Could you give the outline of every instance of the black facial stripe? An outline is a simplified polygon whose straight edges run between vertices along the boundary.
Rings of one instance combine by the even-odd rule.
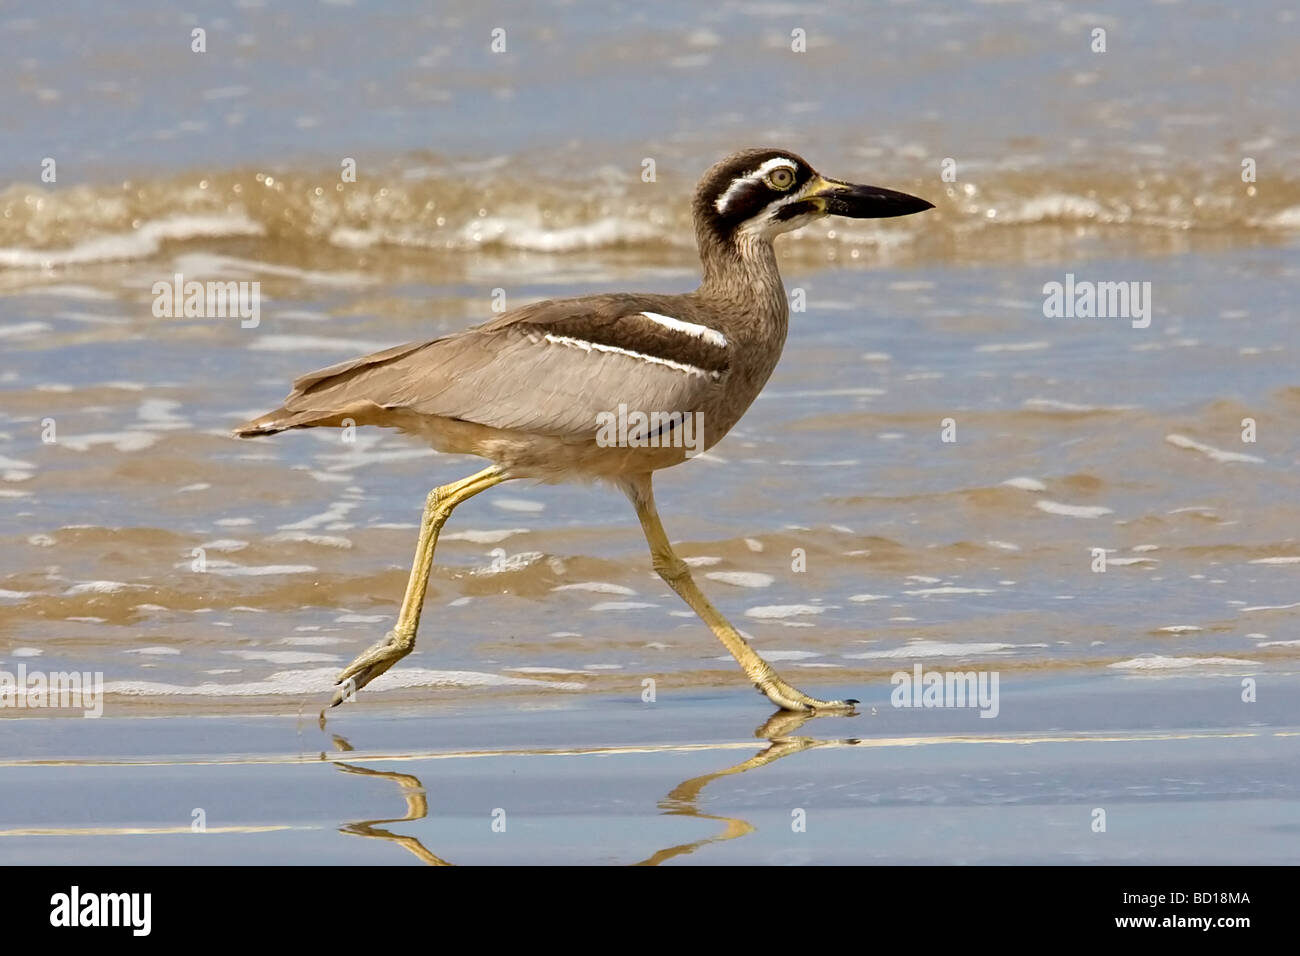
[[[719,217],[725,221],[734,223],[750,218],[780,195],[779,191],[774,190],[761,180],[746,182],[737,189],[730,184],[726,187],[731,190],[727,195],[726,205],[719,213]]]
[[[638,313],[612,319],[590,316],[579,316],[535,326],[540,331],[598,345],[610,346],[718,373],[726,371],[729,364],[727,348],[706,339],[667,328]]]
[[[817,213],[820,207],[815,200],[801,200],[777,208],[773,214],[774,218],[779,221],[787,221],[803,215]]]

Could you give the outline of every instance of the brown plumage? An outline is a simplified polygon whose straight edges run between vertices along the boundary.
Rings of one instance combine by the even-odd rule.
[[[771,242],[778,235],[827,214],[867,217],[902,215],[930,208],[929,203],[901,193],[825,179],[789,150],[757,149],[734,154],[708,170],[696,191],[693,208],[704,278],[698,290],[683,295],[607,294],[540,302],[513,310],[485,324],[429,341],[399,346],[302,376],[280,408],[236,428],[237,437],[253,437],[298,428],[355,424],[393,427],[417,435],[441,451],[477,455],[495,463],[481,475],[437,489],[430,497],[416,563],[397,629],[342,672],[335,703],[388,668],[412,647],[437,531],[458,502],[506,479],[533,478],[548,481],[606,479],[619,484],[636,506],[661,574],[697,610],[770,699],[787,709],[843,709],[847,702],[813,700],[781,681],[699,593],[659,527],[649,476],[719,442],[746,411],[777,365],[787,333],[788,309]],[[610,443],[600,424],[621,408],[701,423],[700,447],[688,448],[677,425],[661,429],[654,447]]]

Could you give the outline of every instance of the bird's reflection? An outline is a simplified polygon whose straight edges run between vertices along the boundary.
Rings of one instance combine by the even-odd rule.
[[[700,847],[735,839],[756,831],[754,825],[740,818],[709,814],[700,811],[699,802],[701,791],[714,780],[763,767],[775,761],[809,749],[850,746],[860,743],[856,738],[822,740],[796,735],[806,722],[818,715],[778,711],[755,731],[755,737],[765,740],[768,745],[753,756],[739,763],[714,772],[687,779],[671,790],[658,804],[665,815],[689,817],[719,822],[723,829],[715,836],[662,849],[633,865],[651,866],[692,853]],[[454,865],[430,852],[416,837],[397,834],[378,825],[420,820],[427,816],[428,808],[425,789],[419,779],[411,774],[379,771],[335,760],[339,771],[389,779],[397,784],[406,802],[406,816],[353,822],[340,827],[340,831],[351,835],[383,839],[396,843],[427,864],[441,866]],[[347,753],[354,749],[346,738],[333,734],[335,749]]]
[[[335,765],[344,772],[390,779],[397,784],[406,802],[407,813],[404,817],[369,820],[346,824],[339,828],[341,832],[364,837],[372,837],[391,841],[409,851],[426,864],[434,866],[447,866],[452,865],[431,852],[415,837],[396,834],[377,825],[420,820],[427,816],[428,808],[424,787],[420,780],[413,775],[401,773],[380,771],[340,762]]]

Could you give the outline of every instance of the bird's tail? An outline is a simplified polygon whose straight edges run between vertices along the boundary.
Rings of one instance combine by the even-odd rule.
[[[292,412],[283,406],[273,411],[253,419],[238,426],[232,430],[232,436],[240,438],[249,438],[275,434],[293,428],[308,427],[314,424],[322,424],[319,413]]]
[[[286,405],[242,424],[232,430],[232,436],[240,438],[250,438],[274,434],[291,429],[315,427],[340,427],[370,424],[389,425],[393,422],[375,416],[383,410],[370,401],[356,401],[340,407],[292,408]]]

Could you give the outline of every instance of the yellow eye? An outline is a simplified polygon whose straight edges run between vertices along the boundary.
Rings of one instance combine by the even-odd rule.
[[[771,172],[768,177],[768,183],[773,187],[780,190],[785,190],[790,188],[794,183],[795,179],[795,175],[793,170],[787,167],[778,167]]]

